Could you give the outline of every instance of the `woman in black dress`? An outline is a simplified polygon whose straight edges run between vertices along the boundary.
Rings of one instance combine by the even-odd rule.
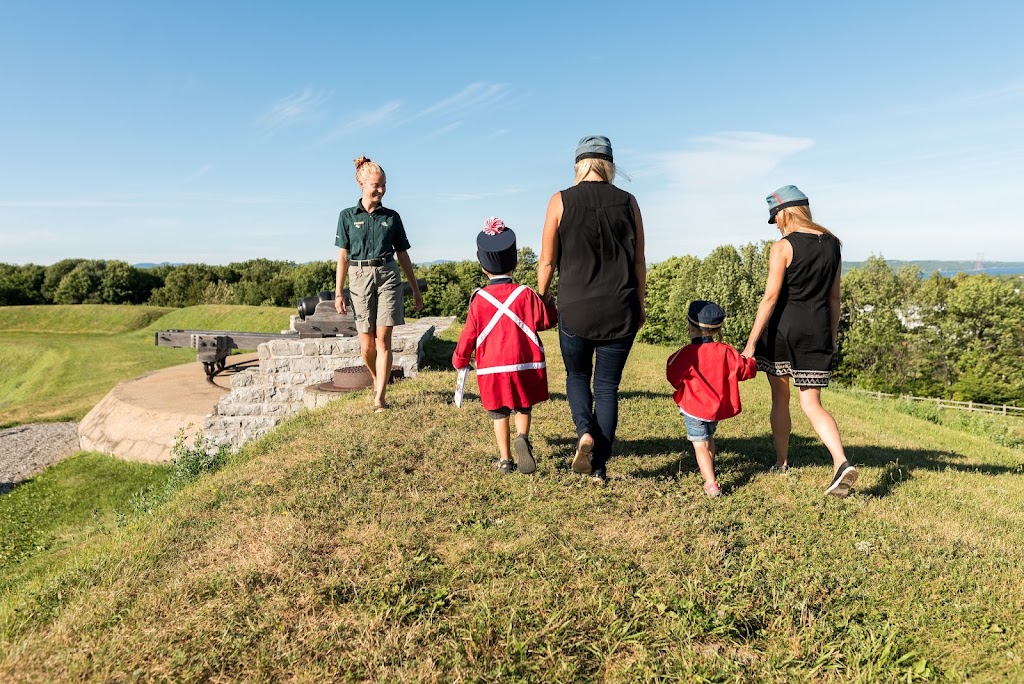
[[[808,199],[796,186],[788,185],[767,196],[770,212],[769,223],[775,223],[783,237],[771,246],[767,283],[743,355],[757,359],[758,366],[768,377],[772,394],[771,425],[777,460],[773,470],[788,470],[788,450],[791,427],[789,377],[798,388],[800,406],[833,458],[834,478],[824,494],[839,497],[846,497],[857,478],[857,471],[846,459],[835,419],[821,404],[820,389],[828,385],[839,319],[840,295],[841,243],[829,230],[812,220]]]

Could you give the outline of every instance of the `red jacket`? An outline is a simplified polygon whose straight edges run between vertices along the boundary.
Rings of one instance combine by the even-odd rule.
[[[544,304],[539,295],[527,286],[514,284],[510,279],[501,279],[474,293],[471,299],[467,319],[452,358],[453,367],[460,369],[469,366],[471,356],[475,356],[477,382],[483,407],[488,410],[506,408],[527,408],[548,399],[545,352],[536,332],[553,327],[557,321],[556,308]]]
[[[743,357],[732,347],[723,343],[711,341],[693,343],[680,349],[668,358],[666,372],[667,381],[676,389],[674,400],[683,412],[695,418],[710,421],[715,421],[733,417],[741,413],[741,404],[738,382],[755,377],[757,370],[756,360]]]

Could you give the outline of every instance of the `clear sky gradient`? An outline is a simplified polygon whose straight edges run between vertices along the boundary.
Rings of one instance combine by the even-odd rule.
[[[497,215],[518,232],[519,245],[538,249],[545,208],[552,193],[571,185],[574,145],[583,134],[609,135],[619,167],[632,178],[617,183],[637,196],[648,229],[648,261],[692,253],[701,257],[718,245],[776,238],[763,197],[779,186],[793,182],[810,195],[815,217],[843,238],[845,258],[1024,260],[1024,3],[1010,2],[719,2],[193,2],[11,2],[0,5],[0,262],[49,264],[66,257],[219,264],[261,257],[301,262],[336,258],[334,235],[338,211],[359,199],[351,160],[363,153],[382,164],[389,177],[385,203],[403,214],[415,261],[473,258],[475,236],[488,216]]]

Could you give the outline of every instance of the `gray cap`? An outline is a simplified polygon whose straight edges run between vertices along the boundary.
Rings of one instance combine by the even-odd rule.
[[[583,159],[592,158],[603,159],[610,162],[613,161],[612,149],[610,141],[606,136],[586,136],[580,139],[576,149],[576,163]]]

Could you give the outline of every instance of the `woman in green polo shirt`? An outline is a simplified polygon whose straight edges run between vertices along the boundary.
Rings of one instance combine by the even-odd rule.
[[[402,282],[398,267],[399,263],[412,288],[416,311],[422,310],[422,299],[408,252],[410,247],[400,215],[395,211],[381,206],[386,189],[386,175],[378,164],[364,156],[355,160],[355,178],[363,193],[356,206],[345,209],[340,213],[335,244],[339,249],[336,277],[336,310],[343,315],[348,312],[342,292],[347,276],[355,323],[360,341],[362,359],[373,377],[373,399],[375,411],[380,412],[386,409],[385,394],[393,359],[391,346],[393,326],[404,324]]]

